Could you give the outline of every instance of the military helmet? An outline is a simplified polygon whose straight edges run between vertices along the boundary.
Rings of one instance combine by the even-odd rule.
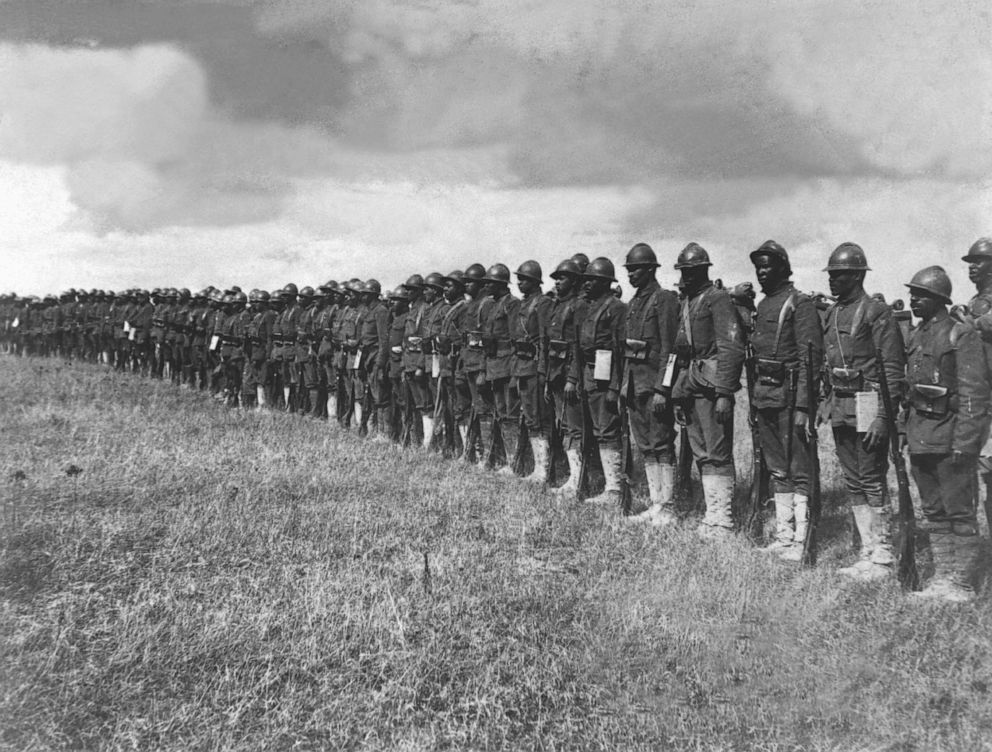
[[[331,280],[319,286],[319,289],[329,292],[338,292],[338,285],[336,281]]]
[[[353,278],[344,283],[343,290],[347,292],[355,292],[359,291],[361,283],[361,279]]]
[[[298,294],[300,298],[309,299],[314,296],[314,291],[313,287],[309,286],[305,286],[300,290]]]
[[[505,264],[497,263],[489,267],[484,278],[484,281],[492,283],[508,284],[510,279],[510,273],[508,268]]]
[[[406,281],[403,285],[403,287],[416,289],[424,287],[424,280],[422,276],[418,274],[412,274]]]
[[[481,263],[474,263],[466,269],[464,277],[466,282],[478,280],[479,281],[484,280],[486,276],[486,269]]]
[[[242,291],[238,290],[231,294],[231,303],[243,304],[247,303],[247,298],[246,294]]]
[[[389,292],[388,298],[392,300],[404,300],[408,301],[410,298],[409,292],[407,290],[404,286],[400,286],[395,289]]]
[[[549,275],[553,279],[558,279],[568,275],[581,276],[582,272],[577,262],[572,259],[566,259],[558,264],[555,270]]]
[[[588,278],[605,279],[612,283],[617,281],[615,277],[615,269],[613,264],[608,258],[602,257],[598,257],[589,263],[583,275]]]
[[[465,285],[464,273],[460,270],[455,269],[441,279],[446,283],[449,282],[462,287]]]
[[[977,262],[985,259],[992,258],[992,238],[986,237],[982,237],[975,241],[970,248],[968,254],[962,257],[962,260],[966,262]]]
[[[249,292],[248,297],[249,302],[258,302],[260,290],[258,288],[254,288]]]
[[[527,260],[521,264],[515,272],[516,276],[530,279],[543,284],[543,273],[540,264],[535,260]]]
[[[859,245],[849,242],[845,242],[838,246],[830,255],[827,266],[822,271],[842,271],[846,270],[863,271],[869,271],[865,254],[863,250]]]
[[[581,273],[584,273],[590,262],[588,256],[584,253],[579,252],[574,254],[571,258],[578,266]]]
[[[372,278],[365,282],[365,291],[377,295],[381,294],[381,284],[377,279]]]
[[[191,296],[191,291],[187,288],[181,288],[179,291],[179,295],[180,299],[184,300],[188,300]]]
[[[679,270],[684,268],[707,267],[712,266],[707,251],[695,242],[691,242],[679,253],[674,269]]]
[[[650,266],[655,267],[659,266],[656,254],[650,246],[646,243],[636,243],[628,252],[625,260],[624,267],[629,268],[634,268],[642,266]]]
[[[790,261],[786,250],[777,242],[773,240],[767,240],[758,248],[750,253],[750,259],[752,263],[757,263],[757,258],[762,255],[766,255],[780,260],[784,262],[786,266],[790,268]]]
[[[941,266],[933,265],[925,268],[917,272],[906,286],[912,290],[921,290],[930,294],[947,303],[951,303],[952,284],[945,270]]]
[[[439,272],[432,272],[424,279],[424,285],[428,287],[432,287],[438,290],[443,290],[444,284],[444,278]]]

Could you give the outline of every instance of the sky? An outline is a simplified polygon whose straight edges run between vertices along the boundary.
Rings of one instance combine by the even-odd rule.
[[[714,275],[731,284],[754,278],[747,254],[772,237],[788,249],[799,288],[824,290],[826,257],[842,241],[860,242],[872,268],[866,287],[897,297],[915,270],[939,263],[951,273],[956,301],[972,294],[961,257],[976,238],[992,234],[992,6],[985,0],[858,0],[415,0],[158,0],[0,0],[0,289],[40,294],[72,287],[241,286],[245,289],[373,277],[391,288],[415,273],[538,260],[548,275],[558,262],[578,251],[622,263],[626,250],[642,240],[657,250],[662,284],[674,287],[676,254],[691,240],[710,251]]]

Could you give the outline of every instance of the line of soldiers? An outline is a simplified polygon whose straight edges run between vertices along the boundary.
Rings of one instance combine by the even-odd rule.
[[[386,293],[375,279],[245,293],[241,290],[68,291],[59,298],[0,297],[3,351],[86,359],[211,392],[232,406],[279,409],[333,420],[375,440],[416,444],[549,486],[567,466],[567,478],[553,492],[623,509],[631,521],[663,527],[676,523],[677,460],[696,464],[706,510],[697,530],[706,540],[726,537],[743,524],[734,501],[734,404],[746,369],[754,454],[767,470],[775,522],[774,540],[762,550],[801,562],[816,518],[810,498],[818,495],[816,427],[830,423],[860,546],[859,560],[839,572],[858,581],[887,577],[895,565],[886,478],[889,460],[906,447],[923,508],[919,526],[930,539],[934,571],[921,595],[953,601],[973,598],[978,547],[976,471],[986,482],[985,510],[992,509],[992,445],[989,436],[992,372],[992,240],[983,237],[963,257],[978,293],[967,305],[951,308],[951,281],[940,266],[921,269],[908,283],[913,318],[863,288],[868,265],[864,251],[854,243],[840,244],[828,258],[830,296],[802,294],[792,283],[789,255],[771,239],[749,254],[763,295],[758,303],[750,282],[728,290],[711,277],[708,251],[692,242],[678,254],[679,291],[665,290],[655,278],[659,263],[652,247],[638,242],[623,263],[635,295],[626,304],[619,299],[613,262],[577,254],[554,268],[554,290],[543,294],[543,270],[531,259],[514,272],[521,298],[511,294],[511,272],[504,263],[412,277]],[[639,508],[627,503],[634,447],[642,459],[649,500]],[[602,492],[589,492],[588,470],[601,466]],[[879,393],[888,389],[902,410],[889,416]],[[897,432],[903,443],[895,453],[887,452]]]

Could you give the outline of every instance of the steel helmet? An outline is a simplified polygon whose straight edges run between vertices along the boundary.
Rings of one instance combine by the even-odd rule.
[[[496,263],[487,270],[486,275],[483,279],[488,282],[493,283],[508,284],[510,279],[510,273],[508,267],[501,263]]]
[[[552,279],[557,279],[568,275],[581,276],[582,272],[577,262],[572,259],[563,260],[550,275]]]
[[[930,294],[946,303],[951,303],[952,284],[945,270],[940,266],[935,265],[927,267],[917,272],[906,286],[912,290],[920,290]]]
[[[270,293],[264,290],[259,290],[257,296],[257,302],[268,303],[270,300]]]
[[[679,253],[674,269],[679,270],[685,268],[704,267],[712,266],[707,251],[695,242],[691,242]]]
[[[314,290],[311,286],[306,286],[299,290],[298,294],[300,298],[309,299],[314,296]]]
[[[527,260],[519,266],[515,273],[519,277],[523,277],[531,279],[539,283],[543,283],[543,273],[540,264],[535,260]]]
[[[288,283],[283,288],[287,294],[294,296],[298,295],[298,287],[293,283]]]
[[[975,241],[969,250],[968,254],[962,257],[962,260],[966,262],[975,262],[992,257],[992,238],[983,237]]]
[[[335,280],[331,280],[320,286],[320,289],[330,292],[338,292],[338,284]]]
[[[474,263],[467,268],[465,272],[464,278],[466,282],[473,281],[480,281],[485,279],[486,273],[485,267],[479,263]]]
[[[231,300],[232,303],[241,304],[247,303],[247,297],[244,292],[240,290],[232,293]]]
[[[613,264],[608,258],[602,257],[598,257],[589,263],[583,275],[588,278],[605,279],[612,283],[617,281],[615,277],[615,269]]]
[[[766,255],[781,260],[787,268],[791,269],[790,261],[787,252],[780,244],[773,240],[767,240],[758,248],[750,253],[750,259],[752,263],[757,263],[757,258],[762,255]]]
[[[425,286],[434,288],[438,290],[443,290],[444,286],[444,277],[438,272],[435,272],[428,274],[424,281]]]
[[[463,287],[465,283],[464,274],[461,270],[454,270],[446,276],[442,278],[444,282],[448,283],[449,282],[461,287]]]
[[[574,254],[571,258],[577,264],[579,268],[581,273],[585,273],[590,261],[587,255],[583,253],[579,252]]]
[[[410,297],[408,292],[403,285],[389,292],[388,298],[392,300],[404,300],[408,301]]]
[[[381,283],[373,278],[366,281],[364,291],[378,295],[381,293]]]
[[[859,245],[849,242],[845,242],[838,246],[829,257],[828,264],[822,271],[840,271],[844,270],[865,271],[871,270],[868,266],[865,254],[863,250]]]
[[[404,287],[417,289],[418,288],[422,288],[424,284],[424,280],[422,276],[418,274],[413,274],[415,275],[411,275],[403,285]]]
[[[633,268],[643,266],[650,266],[655,267],[659,266],[656,255],[652,248],[647,243],[637,243],[628,251],[624,265],[627,268]]]

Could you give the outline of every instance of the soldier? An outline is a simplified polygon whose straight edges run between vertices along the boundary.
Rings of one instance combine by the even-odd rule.
[[[626,306],[611,294],[611,285],[616,282],[614,265],[608,258],[600,257],[590,262],[583,276],[583,289],[587,304],[585,316],[578,324],[577,347],[581,357],[574,359],[568,383],[581,384],[591,418],[605,478],[605,486],[601,495],[586,500],[591,503],[618,505],[621,499],[621,483],[620,424],[618,400],[622,374],[622,360]],[[574,400],[574,393],[570,390],[565,394]],[[592,451],[590,447],[583,447],[584,452]]]
[[[992,374],[992,238],[979,238],[970,248],[968,254],[961,259],[968,264],[968,278],[976,286],[976,295],[969,301],[966,312],[954,312],[959,320],[974,325],[980,334],[988,373]],[[985,509],[992,509],[992,437],[987,429],[977,462],[978,472],[985,484],[986,501]],[[992,530],[992,518],[987,522]]]
[[[523,297],[515,306],[515,312],[509,319],[509,335],[512,343],[511,378],[515,380],[523,423],[527,428],[534,460],[534,469],[526,479],[540,484],[547,483],[550,458],[550,444],[545,432],[547,426],[543,415],[547,372],[548,323],[553,302],[540,292],[544,277],[538,261],[527,260],[517,268],[518,287]]]
[[[333,325],[333,338],[336,350],[335,370],[337,381],[337,411],[336,416],[341,426],[346,429],[350,427],[354,411],[354,397],[352,380],[353,370],[358,348],[358,325],[360,280],[352,279],[343,285],[343,299]]]
[[[255,388],[256,406],[259,411],[269,405],[268,390],[270,383],[270,361],[272,346],[272,331],[276,313],[269,308],[270,294],[264,290],[255,290],[249,298],[252,312],[252,317],[247,330],[249,349],[246,361],[244,383],[249,388]]]
[[[381,283],[375,279],[370,279],[364,284],[365,310],[360,321],[359,341],[360,355],[360,366],[356,374],[356,393],[368,395],[368,401],[375,413],[374,418],[376,427],[373,440],[384,440],[388,438],[390,385],[389,374],[389,334],[390,316],[388,306],[381,298]],[[364,415],[366,423],[373,416]]]
[[[155,308],[151,301],[149,292],[145,290],[139,290],[136,294],[136,307],[131,325],[132,354],[135,371],[139,371],[144,375],[148,375],[152,362],[152,343],[150,335]]]
[[[320,407],[317,403],[319,396],[319,381],[316,360],[316,353],[313,347],[313,322],[317,309],[315,301],[317,294],[313,287],[306,286],[299,290],[299,313],[296,323],[294,370],[296,375],[298,392],[294,409],[302,415],[306,414],[309,406],[311,416],[319,417]]]
[[[570,474],[568,480],[554,491],[561,496],[573,496],[577,493],[581,459],[580,449],[583,425],[583,411],[577,393],[580,370],[574,366],[578,361],[576,346],[579,325],[584,317],[587,305],[585,299],[579,294],[582,281],[582,273],[578,264],[572,258],[559,263],[551,276],[555,281],[556,296],[549,316],[546,376],[546,389],[563,437],[563,444]]]
[[[444,296],[444,278],[439,272],[432,272],[424,279],[423,294],[425,308],[421,327],[422,333],[423,363],[424,376],[427,392],[427,404],[422,414],[423,445],[425,449],[431,449],[435,426],[434,420],[438,391],[438,382],[440,378],[440,353],[436,351],[435,346],[445,315],[450,307]]]
[[[515,315],[518,302],[509,292],[509,268],[503,264],[497,263],[488,268],[485,279],[487,293],[494,303],[485,309],[486,313],[483,323],[483,331],[486,350],[486,381],[488,390],[492,396],[494,412],[492,431],[488,441],[489,450],[485,464],[492,469],[501,464],[500,470],[505,474],[512,474],[512,469],[506,459],[495,454],[495,438],[497,431],[503,436],[506,457],[511,457],[515,451],[518,438],[517,421],[520,407],[518,394],[511,381],[511,363],[513,347],[510,337],[510,321]]]
[[[317,343],[317,360],[320,378],[320,387],[325,398],[324,410],[328,419],[336,418],[336,411],[334,393],[335,387],[333,329],[334,322],[338,307],[338,284],[332,280],[318,287],[325,297],[325,304],[318,312],[313,322],[314,334]]]
[[[734,395],[740,388],[740,377],[745,354],[744,332],[730,294],[709,280],[710,259],[706,250],[692,241],[680,252],[675,268],[681,272],[681,288],[684,296],[681,306],[676,344],[678,372],[672,394],[679,420],[688,432],[689,443],[702,480],[706,511],[697,532],[705,538],[723,538],[733,531],[732,505],[735,476],[733,442]]]
[[[423,347],[423,343],[427,335],[424,322],[429,305],[424,296],[424,278],[419,274],[414,274],[407,279],[403,286],[409,294],[409,314],[406,318],[406,326],[403,361],[406,376],[404,381],[405,387],[410,393],[414,408],[420,416],[426,417],[433,406],[430,399]],[[422,417],[410,435],[419,441],[423,441],[424,422]]]
[[[493,414],[493,397],[486,378],[486,355],[484,333],[484,322],[494,302],[486,293],[486,269],[480,264],[474,263],[465,270],[465,290],[468,297],[464,313],[464,338],[461,356],[460,368],[471,395],[471,408],[479,422],[481,436],[485,436],[487,432],[488,422]],[[467,460],[471,455],[469,442],[465,441],[463,457]]]
[[[435,343],[439,358],[439,386],[443,379],[448,387],[447,393],[454,420],[464,449],[467,439],[469,410],[471,406],[471,391],[461,367],[461,352],[466,330],[466,314],[469,306],[465,296],[464,273],[460,270],[454,270],[443,278],[445,300],[448,306],[441,320]]]
[[[755,383],[752,388],[762,452],[771,476],[776,518],[775,540],[763,550],[773,553],[788,561],[800,561],[808,520],[810,456],[807,441],[807,426],[811,415],[815,418],[817,405],[808,404],[806,384],[808,375],[814,379],[815,394],[819,392],[819,375],[822,365],[823,341],[819,315],[812,298],[797,291],[790,279],[792,272],[788,254],[782,246],[773,240],[768,240],[750,255],[764,297],[757,306],[753,319],[751,354]],[[807,347],[812,342],[813,374],[807,372]]]
[[[279,370],[285,412],[293,413],[298,395],[299,379],[296,365],[297,353],[297,328],[301,310],[298,300],[299,288],[293,283],[287,283],[279,295],[283,309],[279,312],[277,328],[273,332],[278,331],[279,337],[275,344],[273,356]]]
[[[399,420],[396,416],[402,416],[403,421],[408,420],[407,407],[408,395],[404,385],[405,369],[403,361],[404,345],[409,307],[409,291],[404,287],[400,287],[390,293],[389,298],[392,303],[392,319],[389,329],[388,339],[389,349],[389,360],[388,375],[390,382],[391,407],[387,422],[380,426],[380,431],[385,431],[387,426],[390,438],[399,441]]]
[[[839,571],[842,575],[863,581],[886,577],[894,562],[888,528],[889,511],[885,495],[888,461],[887,428],[884,407],[878,398],[879,369],[884,367],[894,403],[902,397],[905,380],[905,355],[901,335],[889,307],[873,299],[865,292],[863,284],[868,267],[864,251],[855,243],[842,243],[830,256],[827,268],[831,293],[837,299],[827,313],[824,331],[826,395],[820,407],[817,422],[831,421],[838,460],[845,477],[855,522],[862,544],[860,561]],[[876,349],[881,349],[883,363],[877,363]],[[860,419],[855,405],[861,401]]]
[[[958,602],[974,598],[972,583],[979,545],[977,520],[971,492],[978,452],[987,429],[987,413],[990,405],[988,374],[980,336],[972,326],[953,320],[946,310],[951,301],[951,283],[944,269],[936,265],[920,270],[909,282],[911,311],[922,321],[909,337],[907,371],[908,402],[906,436],[913,476],[918,488],[925,521],[919,526],[929,533],[935,568],[933,579],[918,596]]]
[[[674,352],[679,312],[678,296],[674,292],[662,289],[656,279],[656,271],[659,266],[655,252],[647,243],[637,243],[627,254],[624,265],[635,294],[628,306],[625,326],[624,361],[625,365],[620,399],[627,400],[626,406],[631,434],[643,457],[649,492],[649,508],[631,519],[664,527],[676,521],[674,502],[675,453],[674,448],[674,415],[671,400],[671,390],[674,371],[669,369],[669,361]]]

